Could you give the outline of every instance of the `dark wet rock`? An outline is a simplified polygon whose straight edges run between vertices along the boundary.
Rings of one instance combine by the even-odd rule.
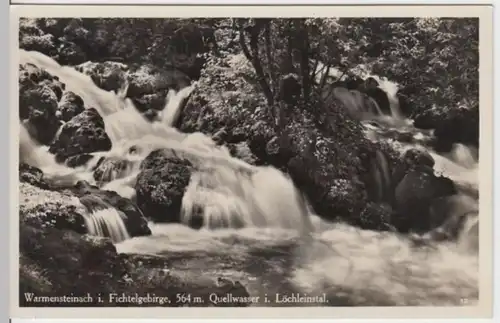
[[[25,125],[33,139],[42,144],[47,145],[52,141],[61,124],[57,117],[57,105],[64,89],[65,85],[45,70],[29,63],[19,65],[19,113],[20,119]]]
[[[25,293],[32,293],[37,296],[56,296],[67,295],[92,297],[92,301],[84,306],[129,306],[154,307],[205,306],[209,303],[209,295],[214,294],[220,297],[225,296],[229,293],[235,296],[249,296],[248,290],[241,283],[215,277],[205,277],[197,272],[187,270],[177,271],[171,266],[168,258],[142,255],[132,255],[118,254],[116,248],[109,239],[77,234],[70,231],[63,231],[51,228],[41,229],[27,225],[20,225],[20,276],[19,285],[21,306],[47,306],[58,307],[81,306],[81,303],[65,302],[45,302],[41,304],[26,301]],[[136,295],[140,297],[162,296],[163,302],[146,301],[141,304],[128,300],[122,303],[110,302],[109,294],[118,297],[125,295]],[[204,304],[187,304],[177,301],[177,294],[203,298]],[[247,306],[241,303],[217,304],[217,306]],[[101,295],[102,302],[98,301]]]
[[[123,88],[127,77],[126,72],[128,71],[129,67],[125,64],[118,62],[107,61],[103,62],[86,62],[75,67],[76,70],[91,77],[91,78],[96,85],[97,86],[107,91],[113,91],[117,92]]]
[[[105,131],[105,126],[104,121],[95,108],[89,108],[84,111],[73,118],[63,126],[61,131],[58,137],[50,147],[50,152],[56,155],[56,159],[60,162],[64,161],[69,157],[82,154],[86,154],[99,151],[107,151],[111,149],[112,143]]]
[[[25,163],[19,163],[19,183],[27,183],[40,188],[46,189],[50,186],[45,182],[43,171],[38,168],[29,165]]]
[[[55,94],[49,87],[41,85],[34,85],[33,88],[28,89],[20,93],[20,105],[19,109],[21,119],[27,119],[33,114],[37,112],[41,114],[46,113],[47,115],[54,116],[57,109],[57,98]]]
[[[78,167],[86,165],[94,156],[90,154],[81,154],[77,155],[71,156],[66,159],[65,164],[69,167],[75,168]]]
[[[471,217],[477,216],[478,212],[478,207],[477,200],[469,196],[460,194],[436,198],[431,205],[430,211],[432,224],[432,228],[437,228],[430,232],[435,238],[439,238],[442,240],[455,240],[459,237],[460,233],[464,231],[467,220]]]
[[[137,203],[141,210],[149,217],[158,222],[179,222],[183,195],[189,182],[193,166],[188,160],[173,156],[168,150],[156,150],[149,154],[147,158],[141,163],[141,171],[138,175],[136,185]]]
[[[413,133],[409,132],[398,132],[398,133],[395,137],[396,140],[405,143],[410,143],[414,142],[414,137]]]
[[[398,224],[402,230],[406,229],[421,233],[432,229],[433,221],[430,214],[430,208],[431,204],[435,199],[456,194],[456,189],[453,181],[445,177],[438,177],[427,167],[416,167],[408,172],[397,185],[395,191],[395,210],[402,218],[402,223]]]
[[[35,65],[30,63],[19,64],[19,82],[23,85],[23,80],[28,79],[37,84],[45,80],[51,81],[57,79],[45,70],[46,69],[39,68]]]
[[[414,116],[414,123],[415,127],[423,129],[434,129],[434,135],[436,138],[434,145],[435,149],[440,152],[446,152],[451,150],[454,143],[461,143],[469,145],[479,146],[479,107],[470,108],[429,109]]]
[[[45,80],[39,83],[42,85],[45,85],[51,89],[54,93],[56,96],[58,101],[61,100],[63,93],[63,92],[65,88],[65,84],[55,79],[51,79],[53,80]]]
[[[396,231],[397,229],[392,225],[394,216],[392,208],[390,205],[383,203],[382,204],[370,202],[366,206],[361,213],[359,218],[355,224],[361,228],[369,230],[384,231]]]
[[[433,174],[433,169],[435,162],[433,157],[426,151],[422,149],[411,148],[406,151],[401,158],[401,162],[396,165],[392,168],[392,174],[391,174],[393,186],[394,190],[396,186],[397,186],[407,173],[416,168],[424,169],[428,172]]]
[[[22,121],[29,125],[27,129],[33,139],[42,144],[46,145],[50,143],[59,129],[60,124],[56,117],[57,105],[57,97],[53,91],[47,86],[31,84],[33,86],[19,93],[19,114],[21,121]]]
[[[63,94],[61,99],[58,105],[58,111],[60,111],[61,115],[60,119],[66,122],[70,121],[71,119],[79,114],[85,110],[84,103],[83,99],[78,95],[70,91],[68,91]]]
[[[24,297],[25,293],[34,293],[38,296],[73,295],[83,296],[89,293],[94,296],[94,307],[97,303],[97,296],[104,292],[114,292],[122,290],[126,285],[124,278],[126,271],[125,266],[117,260],[116,249],[110,240],[96,237],[81,235],[71,231],[63,231],[50,228],[41,229],[26,225],[21,225],[20,232],[20,283],[21,304],[32,306]],[[66,306],[71,306],[71,303],[60,302],[51,305]]]
[[[19,210],[20,222],[40,228],[54,228],[71,230],[80,233],[87,233],[84,217],[86,211],[82,204],[79,203],[77,198],[69,194],[53,191],[46,190],[23,182],[20,185],[19,197],[20,196]]]
[[[356,217],[360,216],[360,212],[362,201],[364,201],[363,191],[358,188],[358,183],[344,179],[335,179],[331,182],[332,186],[325,196],[323,194],[323,204],[320,205],[317,198],[314,199],[315,204],[317,209],[329,209],[332,213],[330,217],[334,216],[345,220],[350,221],[353,216]],[[316,189],[311,187],[310,190]],[[313,199],[310,196],[309,199]]]
[[[127,160],[119,158],[110,158],[102,157],[102,159],[94,169],[93,176],[97,183],[101,184],[109,182],[115,179],[122,178],[128,174],[134,163]]]
[[[434,159],[427,150],[419,149],[411,148],[413,149],[408,149],[404,154],[403,159],[409,164],[432,167],[434,167],[435,163]]]
[[[113,191],[103,190],[84,181],[79,181],[70,191],[78,197],[79,197],[81,203],[91,212],[104,209],[113,208],[122,213],[123,219],[128,232],[131,237],[150,235],[151,231],[148,225],[147,220],[139,208],[132,202],[128,199],[121,196],[117,193]]]
[[[167,101],[167,93],[169,92],[164,90],[159,92],[150,94],[145,94],[141,96],[131,98],[133,103],[139,111],[145,111],[150,109],[160,111],[164,109]]]

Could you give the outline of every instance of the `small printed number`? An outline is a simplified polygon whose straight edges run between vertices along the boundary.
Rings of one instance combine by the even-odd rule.
[[[178,294],[177,293],[176,298],[177,303],[190,303],[191,301],[191,296],[188,294]]]

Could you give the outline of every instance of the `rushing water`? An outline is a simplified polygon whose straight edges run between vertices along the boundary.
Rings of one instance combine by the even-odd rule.
[[[119,212],[113,209],[95,210],[88,213],[87,226],[92,234],[111,236],[120,252],[165,255],[173,259],[171,265],[180,270],[185,269],[194,274],[226,277],[242,281],[253,295],[299,292],[311,295],[328,294],[329,305],[441,305],[460,304],[461,299],[475,300],[478,296],[478,259],[477,255],[478,217],[470,217],[457,242],[432,243],[425,247],[418,247],[413,239],[393,233],[374,232],[326,222],[310,212],[306,202],[288,177],[272,167],[255,167],[231,157],[226,147],[219,147],[209,138],[199,133],[184,134],[172,127],[178,117],[180,104],[193,88],[189,86],[177,93],[169,93],[167,105],[160,120],[153,123],[147,121],[138,113],[130,100],[123,98],[123,91],[117,94],[98,89],[89,78],[70,67],[61,66],[41,53],[20,51],[21,63],[32,63],[56,76],[71,90],[83,98],[87,107],[95,107],[104,118],[106,129],[113,143],[112,151],[97,153],[87,166],[73,169],[57,164],[46,148],[33,141],[22,125],[20,136],[20,159],[42,169],[51,181],[69,184],[83,179],[95,184],[91,169],[101,157],[125,160],[128,166],[119,172],[110,169],[106,176],[113,179],[102,188],[115,191],[125,197],[134,198],[134,186],[140,163],[152,150],[167,147],[172,154],[181,155],[195,164],[199,170],[193,174],[182,202],[182,223],[191,223],[201,216],[205,225],[197,231],[183,224],[150,224],[152,236],[129,238]],[[436,162],[435,170],[449,176],[464,188],[453,204],[453,213],[477,212],[478,174],[477,152],[460,144],[449,155],[440,155],[430,150],[425,144],[432,134],[418,130],[400,116],[395,95],[396,87],[388,82],[380,82],[391,97],[391,116],[382,116],[377,106],[363,117],[367,136],[374,140],[387,140],[402,152],[413,147],[429,150]],[[407,144],[394,141],[390,134],[395,132],[412,134],[416,143]],[[381,183],[388,177],[385,159],[379,158]],[[267,306],[287,304],[261,303]]]

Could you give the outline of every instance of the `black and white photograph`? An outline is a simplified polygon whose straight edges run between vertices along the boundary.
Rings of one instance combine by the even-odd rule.
[[[480,19],[476,17],[267,17],[116,17],[103,14],[96,17],[21,17],[18,21],[17,75],[18,111],[18,213],[13,216],[19,228],[18,306],[22,308],[51,307],[312,307],[477,306],[480,302],[479,218],[489,221],[490,209],[480,209],[480,138],[484,141],[479,109],[493,109],[480,100]]]

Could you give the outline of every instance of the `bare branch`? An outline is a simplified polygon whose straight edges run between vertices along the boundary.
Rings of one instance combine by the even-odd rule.
[[[243,24],[239,24],[240,44],[245,55],[250,61],[257,75],[258,81],[263,91],[266,98],[268,104],[271,108],[271,112],[274,118],[274,112],[272,109],[274,103],[274,99],[273,94],[270,88],[268,83],[263,69],[261,63],[259,56],[258,37],[260,30],[256,26],[250,27],[250,46],[251,54],[248,48],[245,41],[245,31],[242,25]]]

